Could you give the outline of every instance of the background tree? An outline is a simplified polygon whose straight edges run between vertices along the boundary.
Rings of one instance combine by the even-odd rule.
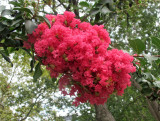
[[[0,19],[0,52],[2,57],[11,64],[12,68],[1,58],[1,69],[3,73],[1,75],[1,98],[0,107],[2,114],[0,118],[2,120],[12,120],[14,119],[25,120],[28,116],[34,120],[38,117],[44,121],[46,114],[48,118],[45,120],[63,120],[62,117],[56,117],[56,113],[49,107],[54,106],[62,109],[63,105],[67,105],[65,107],[71,107],[76,111],[75,107],[71,106],[71,103],[61,97],[53,98],[54,93],[57,88],[58,79],[51,79],[48,73],[43,67],[39,68],[38,64],[35,60],[33,50],[26,50],[23,46],[23,41],[27,41],[27,33],[32,33],[37,26],[42,21],[49,22],[43,15],[50,13],[55,14],[63,13],[65,10],[74,12],[78,18],[82,21],[90,22],[92,24],[104,24],[107,30],[109,31],[112,42],[110,48],[118,48],[127,51],[135,57],[135,63],[137,67],[137,72],[132,75],[132,82],[134,87],[126,89],[128,95],[123,97],[111,96],[108,102],[108,107],[114,116],[116,120],[122,119],[123,120],[136,120],[135,116],[139,115],[138,120],[141,116],[141,120],[154,120],[152,116],[148,113],[147,103],[152,115],[154,116],[155,120],[160,120],[160,115],[158,109],[160,91],[159,90],[160,86],[159,79],[160,67],[159,50],[160,46],[159,31],[159,11],[158,7],[160,6],[159,1],[147,0],[101,0],[92,1],[68,0],[70,1],[62,0],[40,0],[36,1],[24,0],[18,0],[16,1],[10,1],[10,9],[5,9],[5,6],[0,6],[0,10],[1,14]],[[90,120],[94,120],[95,116],[91,114],[95,113],[94,107],[87,104],[78,106],[82,115],[80,116],[73,115],[73,120],[85,120],[89,115]],[[104,108],[107,110],[105,106],[100,107],[96,107],[96,115]],[[112,102],[118,102],[122,104],[121,108],[117,105]],[[20,80],[20,82],[13,82],[14,77],[18,77],[17,81]],[[126,109],[126,106],[132,104],[133,107]],[[15,107],[15,113],[11,111],[11,107]],[[86,116],[86,106],[91,108],[87,109],[88,115]],[[141,106],[141,108],[137,110],[137,105]],[[47,110],[47,113],[43,113],[43,110]],[[134,115],[129,117],[129,115],[133,113]],[[29,59],[31,63],[27,63]],[[113,108],[115,104],[115,111]],[[121,118],[123,114],[125,117]],[[102,119],[102,114],[100,112],[101,117]]]

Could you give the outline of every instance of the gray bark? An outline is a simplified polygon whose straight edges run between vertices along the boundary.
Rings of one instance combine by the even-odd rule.
[[[148,104],[148,106],[149,110],[152,115],[153,117],[154,115],[154,118],[158,121],[160,121],[160,116],[159,103],[158,105],[157,101],[151,101],[146,97],[145,97]],[[141,90],[142,88],[134,79],[132,84],[138,89]]]
[[[160,121],[160,115],[159,106],[157,102],[155,101],[150,101],[146,96],[147,104],[148,102],[148,107],[152,115],[154,116],[157,121]]]
[[[102,105],[93,105],[95,106],[96,118],[97,121],[115,121],[114,117],[112,115],[108,109],[106,105],[106,104]]]

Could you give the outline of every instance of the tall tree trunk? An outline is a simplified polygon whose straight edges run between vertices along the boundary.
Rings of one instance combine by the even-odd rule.
[[[160,115],[159,106],[157,102],[155,101],[150,101],[146,96],[146,98],[148,105],[149,109],[151,113],[155,118],[157,121],[160,121]]]
[[[106,105],[106,104],[102,105],[93,105],[95,106],[96,116],[96,120],[99,121],[115,121],[114,117],[112,115],[108,109]]]
[[[155,101],[150,101],[145,95],[146,101],[147,101],[149,110],[154,118],[158,121],[160,121],[160,117],[159,104]],[[142,88],[134,79],[132,85],[133,83],[133,87],[134,85],[137,89],[141,90]]]

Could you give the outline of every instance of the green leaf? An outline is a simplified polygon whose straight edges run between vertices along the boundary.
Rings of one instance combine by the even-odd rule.
[[[9,53],[13,53],[16,49],[15,47],[9,47],[8,50]]]
[[[33,14],[30,9],[22,7],[23,8],[15,8],[12,10],[16,10],[26,12],[32,14]]]
[[[140,63],[141,66],[145,66],[147,64],[147,60],[144,58],[139,58],[137,59],[141,62]]]
[[[160,49],[160,39],[156,37],[151,37],[152,41],[152,42],[156,47]]]
[[[129,40],[129,44],[137,54],[143,53],[141,52],[145,50],[145,45],[143,41],[139,39],[134,39],[136,40]]]
[[[100,12],[100,9],[98,8],[93,8],[90,13],[90,15],[94,15]]]
[[[40,63],[38,63],[35,68],[35,71],[33,77],[33,81],[36,82],[38,78],[42,75],[42,71],[40,67]]]
[[[1,16],[4,17],[6,15],[11,15],[12,14],[11,10],[7,9],[6,9],[2,11]]]
[[[49,18],[43,17],[49,28],[51,28],[51,25],[49,20],[47,19]]]
[[[105,6],[101,9],[101,13],[106,14],[112,12]]]
[[[49,28],[51,28],[51,24],[49,20],[44,16],[36,16],[46,22],[46,24],[47,24]]]
[[[5,8],[4,4],[3,6],[2,4],[0,7],[0,12],[2,12]]]
[[[10,63],[11,63],[12,68],[13,66],[13,64],[8,56],[0,50],[0,53],[5,60]]]
[[[25,27],[26,31],[30,34],[32,34],[32,33],[37,27],[37,25],[31,20],[26,20],[25,23]]]
[[[89,7],[89,4],[87,2],[83,1],[79,3],[80,6],[85,7]]]

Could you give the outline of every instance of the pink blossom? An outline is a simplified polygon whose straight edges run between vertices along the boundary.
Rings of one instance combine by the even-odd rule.
[[[50,72],[51,77],[57,78],[59,74],[64,74],[59,81],[59,88],[61,92],[65,95],[72,95],[76,96],[75,101],[72,103],[77,106],[81,103],[89,102],[92,104],[104,104],[112,93],[117,92],[118,95],[122,95],[127,87],[131,85],[130,78],[132,77],[128,74],[136,71],[136,69],[132,63],[134,58],[121,50],[116,49],[108,50],[107,49],[110,43],[111,43],[109,35],[104,26],[100,25],[100,26],[96,25],[92,26],[91,24],[86,22],[82,22],[78,19],[74,18],[75,14],[71,12],[66,11],[63,15],[58,14],[57,16],[51,15],[46,15],[52,25],[50,29],[45,22],[39,24],[37,28],[32,34],[28,35],[28,41],[24,41],[24,46],[28,49],[33,45],[36,55],[42,62]],[[69,87],[69,92],[65,91]]]

